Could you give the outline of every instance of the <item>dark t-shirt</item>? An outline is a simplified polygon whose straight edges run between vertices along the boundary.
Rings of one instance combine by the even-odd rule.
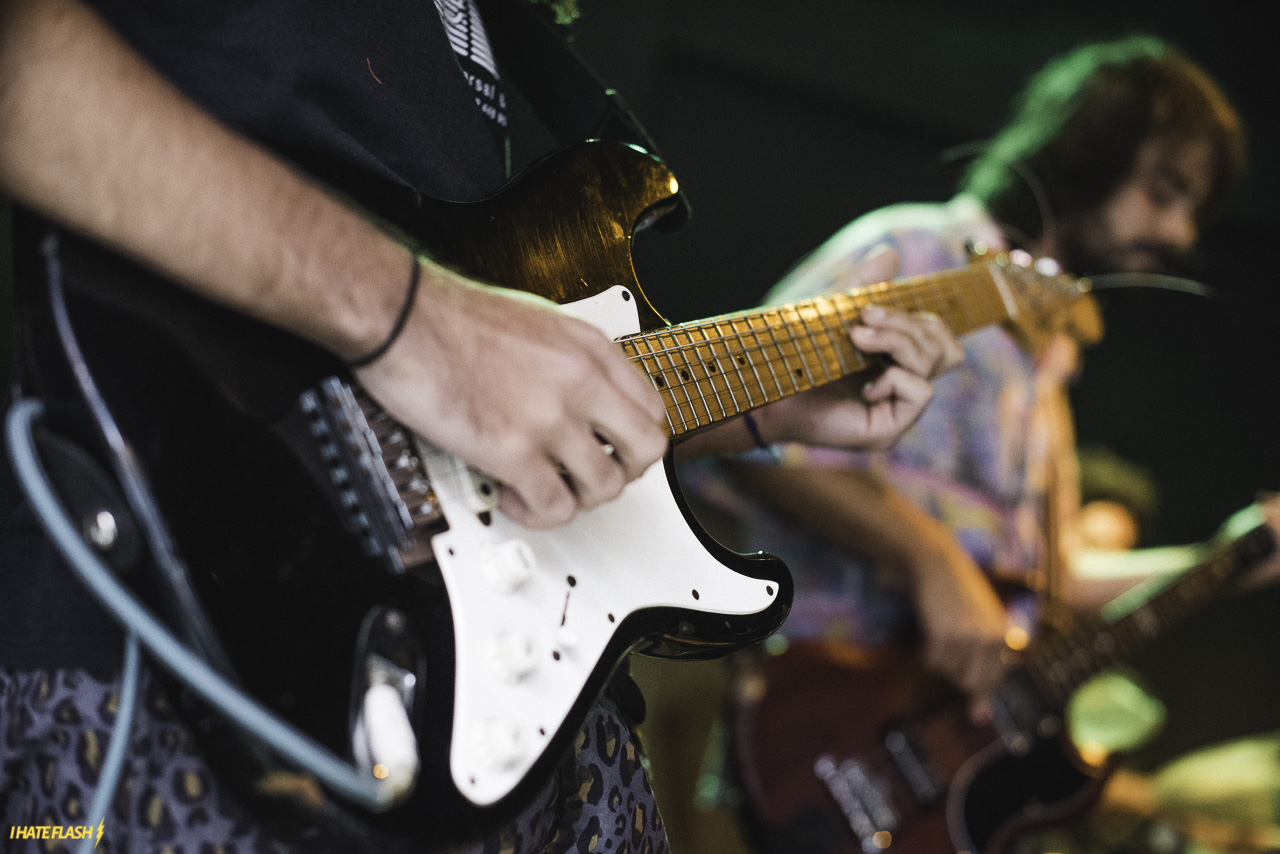
[[[346,162],[439,198],[472,199],[489,194],[502,182],[505,164],[502,148],[477,100],[471,78],[483,74],[471,57],[487,53],[469,48],[473,20],[470,3],[442,0],[440,6],[424,0],[90,0],[118,32],[175,85],[227,125],[254,138]],[[457,47],[467,51],[465,75],[450,36]],[[450,33],[442,23],[441,9],[451,22]]]
[[[228,126],[262,143],[318,161],[342,163],[439,198],[472,199],[490,195],[505,179],[505,102],[474,5],[462,0],[358,0],[88,0],[124,38],[178,88]],[[80,666],[108,673],[118,662],[123,636],[57,558],[19,495],[4,455],[0,455],[0,667],[30,668]]]

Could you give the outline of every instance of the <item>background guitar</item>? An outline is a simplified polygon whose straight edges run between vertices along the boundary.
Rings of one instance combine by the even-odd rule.
[[[1063,712],[1073,691],[1102,668],[1127,657],[1215,597],[1228,582],[1270,556],[1277,546],[1270,530],[1262,526],[1245,535],[1135,609],[1110,624],[1086,623],[1065,634],[1034,643],[993,694],[991,725],[973,723],[968,701],[923,669],[917,657],[900,650],[870,656],[841,645],[798,644],[765,662],[743,687],[734,710],[735,756],[748,802],[749,820],[764,840],[760,850],[801,850],[847,854],[897,850],[935,854],[1005,851],[1021,831],[1076,815],[1096,799],[1108,769],[1084,762],[1066,739]]]

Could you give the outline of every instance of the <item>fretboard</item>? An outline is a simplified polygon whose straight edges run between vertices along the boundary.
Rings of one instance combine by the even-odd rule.
[[[855,349],[847,332],[868,305],[937,314],[956,335],[1008,319],[1017,311],[1009,283],[994,263],[981,263],[960,269],[874,285],[798,303],[741,312],[641,333],[620,340],[627,354],[651,379],[666,403],[669,436],[675,437],[719,422],[760,406],[871,367],[877,358]]]
[[[1277,544],[1269,528],[1260,526],[1239,538],[1203,563],[1179,576],[1174,582],[1112,622],[1083,628],[1036,649],[1024,666],[1043,697],[1060,707],[1079,686],[1106,667],[1130,657],[1149,642],[1202,608],[1223,590],[1229,581],[1260,563],[1274,552]]]

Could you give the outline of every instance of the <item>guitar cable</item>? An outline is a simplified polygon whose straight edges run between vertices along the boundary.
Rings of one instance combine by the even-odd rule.
[[[93,804],[104,811],[114,795],[104,785],[116,786],[125,755],[125,747],[137,691],[138,657],[136,647],[139,642],[158,662],[241,729],[249,733],[347,799],[375,811],[387,809],[402,794],[399,787],[372,779],[275,715],[216,672],[207,662],[190,651],[120,582],[97,554],[86,544],[57,497],[36,451],[34,426],[46,410],[42,401],[24,398],[13,403],[6,420],[6,443],[16,476],[46,533],[73,572],[102,607],[126,629],[125,666],[121,705],[107,757],[112,764],[109,770],[104,762],[101,788]]]
[[[371,811],[385,811],[412,787],[413,779],[375,780],[284,721],[230,681],[231,668],[186,579],[186,574],[135,459],[101,398],[74,339],[64,297],[57,232],[40,242],[46,265],[53,319],[76,381],[106,443],[130,508],[138,515],[152,551],[180,611],[196,619],[185,645],[144,606],[87,544],[66,511],[40,459],[33,427],[46,413],[43,401],[16,398],[6,417],[5,438],[15,475],[51,542],[88,591],[126,631],[120,706],[91,813],[101,821],[113,798],[125,760],[140,678],[139,644],[185,685],[233,724],[313,776],[341,796]]]

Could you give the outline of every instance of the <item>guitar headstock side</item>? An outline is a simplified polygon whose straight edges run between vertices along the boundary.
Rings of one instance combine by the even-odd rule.
[[[1034,258],[1022,249],[993,255],[985,263],[1009,314],[1003,325],[1026,351],[1039,356],[1057,334],[1065,334],[1082,347],[1098,343],[1104,335],[1104,324],[1088,279],[1077,278],[1063,272],[1057,262],[1048,257]],[[974,261],[983,262],[987,253],[976,253]]]

